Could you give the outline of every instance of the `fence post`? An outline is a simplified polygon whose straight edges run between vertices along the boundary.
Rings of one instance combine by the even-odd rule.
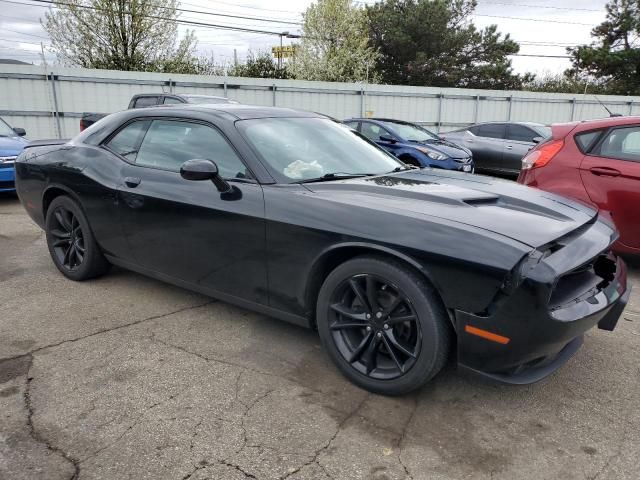
[[[227,87],[227,82],[226,78],[225,78],[223,86],[224,90],[224,97],[227,98],[228,98]]]
[[[51,82],[52,93],[53,97],[54,107],[54,117],[56,121],[56,126],[58,139],[62,139],[62,133],[60,121],[60,114],[58,106],[57,96],[55,84],[55,78],[53,70],[50,74],[49,78]]]
[[[442,119],[443,100],[444,96],[441,92],[438,96],[439,100],[438,107],[438,115],[437,119],[436,132],[438,132],[439,133],[441,129]]]
[[[570,100],[571,104],[571,115],[570,120],[573,121],[574,121],[575,117],[576,103],[576,99],[575,97]]]
[[[481,95],[476,95],[475,99],[474,112],[474,118],[473,123],[478,123],[479,116],[480,96]]]
[[[510,121],[511,121],[512,115],[512,109],[513,99],[513,95],[510,95],[508,98],[508,115],[507,120]]]
[[[360,92],[360,117],[364,119],[366,111],[365,98],[365,92],[363,87],[361,87]]]
[[[628,115],[631,116],[633,111],[633,100],[631,100],[627,103],[629,103],[629,110]]]
[[[273,84],[272,85],[272,106],[276,106],[276,87],[275,83]]]

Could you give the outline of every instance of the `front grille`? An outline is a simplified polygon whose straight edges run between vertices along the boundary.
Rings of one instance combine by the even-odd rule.
[[[471,161],[471,157],[468,157],[464,158],[457,158],[453,160],[457,163],[460,163],[465,164],[470,162]]]
[[[0,168],[13,168],[17,157],[13,156],[14,157],[0,157]]]
[[[570,303],[581,301],[591,297],[608,286],[613,279],[614,281],[617,265],[615,258],[609,251],[600,255],[580,266],[565,274],[557,281],[550,298],[549,306],[552,311]]]

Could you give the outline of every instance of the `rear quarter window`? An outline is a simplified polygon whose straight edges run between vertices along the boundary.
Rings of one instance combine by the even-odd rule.
[[[595,130],[597,131],[585,132],[575,135],[575,141],[579,149],[583,153],[588,153],[595,144],[602,133],[602,130]]]
[[[158,97],[152,96],[147,96],[143,97],[140,97],[136,98],[134,104],[134,108],[141,108],[156,105],[158,100]]]

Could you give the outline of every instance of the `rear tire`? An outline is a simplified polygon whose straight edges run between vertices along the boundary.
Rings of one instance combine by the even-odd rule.
[[[58,196],[52,201],[47,211],[45,222],[45,228],[47,244],[52,260],[60,272],[68,278],[77,281],[82,281],[102,275],[109,270],[110,265],[98,247],[85,215],[79,205],[68,196]]]
[[[423,277],[398,261],[372,256],[362,256],[345,262],[330,273],[322,286],[318,296],[316,317],[318,330],[323,346],[340,371],[355,384],[369,391],[386,395],[400,395],[418,388],[431,379],[442,369],[448,359],[451,343],[451,329],[446,312],[436,291]]]

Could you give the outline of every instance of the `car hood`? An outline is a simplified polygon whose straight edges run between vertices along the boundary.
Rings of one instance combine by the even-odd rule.
[[[593,220],[597,214],[595,210],[560,196],[507,181],[479,175],[466,174],[438,169],[424,169],[387,175],[321,183],[305,184],[307,188],[330,201],[342,203],[346,206],[356,206],[390,212],[401,215],[405,212],[411,215],[420,214],[426,217],[438,218],[474,227],[510,238],[528,246],[535,248],[548,244]]]
[[[422,145],[426,146],[446,155],[451,158],[466,158],[471,155],[471,151],[465,148],[450,142],[443,140],[431,140],[433,141],[415,142],[411,142],[412,145]]]
[[[17,156],[24,148],[28,141],[20,137],[0,137],[0,156]]]

